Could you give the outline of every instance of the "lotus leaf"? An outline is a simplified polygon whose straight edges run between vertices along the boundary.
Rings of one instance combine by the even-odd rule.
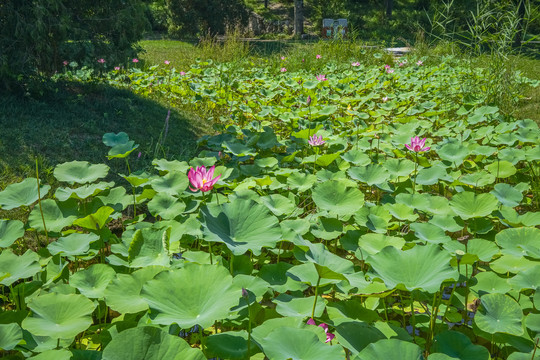
[[[25,232],[24,225],[21,221],[17,220],[0,220],[0,248],[5,248],[10,246],[17,240],[23,236]]]
[[[7,210],[15,209],[21,206],[30,206],[38,200],[37,178],[27,178],[26,179],[18,183],[8,185],[4,190],[0,192],[0,208]],[[46,196],[50,189],[50,185],[40,185],[40,190],[39,195],[43,198]]]
[[[65,163],[56,166],[53,175],[60,181],[66,182],[70,184],[78,183],[79,184],[84,184],[93,182],[106,176],[109,170],[108,166],[104,164],[91,164],[85,161],[74,161]]]
[[[481,297],[481,304],[475,316],[474,321],[480,330],[484,331],[490,334],[500,333],[504,333],[518,336],[523,334],[523,330],[521,323],[523,316],[521,308],[517,302],[507,295],[495,293],[497,294],[488,294]]]

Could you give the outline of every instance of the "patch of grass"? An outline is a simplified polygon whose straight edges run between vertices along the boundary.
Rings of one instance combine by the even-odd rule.
[[[66,161],[83,160],[95,163],[105,163],[111,166],[113,171],[124,171],[124,162],[105,159],[108,149],[102,142],[103,133],[124,131],[140,146],[132,160],[132,169],[140,169],[150,165],[169,109],[160,103],[138,96],[129,91],[114,88],[103,84],[87,83],[58,84],[56,91],[41,98],[27,98],[8,94],[0,97],[0,153],[5,154],[0,159],[0,187],[28,176],[35,176],[35,158],[39,160],[41,173],[51,175],[53,166]],[[196,139],[208,130],[208,126],[201,119],[172,108],[167,137],[160,152],[167,158],[188,159],[196,155]],[[139,150],[142,157],[134,160]]]

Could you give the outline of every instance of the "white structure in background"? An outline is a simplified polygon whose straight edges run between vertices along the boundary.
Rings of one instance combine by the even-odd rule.
[[[338,20],[330,19],[323,19],[322,34],[322,38],[332,38],[339,34],[343,37],[347,36],[348,24],[347,19],[336,19]]]

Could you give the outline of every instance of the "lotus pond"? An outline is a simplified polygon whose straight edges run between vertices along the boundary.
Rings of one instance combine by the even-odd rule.
[[[101,359],[105,360],[166,359],[423,359],[436,360],[539,359],[540,317],[540,130],[535,120],[510,118],[491,102],[490,75],[485,69],[463,67],[450,57],[439,62],[409,58],[389,65],[317,64],[315,58],[308,61],[312,67],[289,71],[286,58],[276,65],[248,63],[240,66],[199,61],[188,69],[175,69],[171,63],[142,68],[118,69],[103,73],[99,80],[194,111],[214,121],[215,134],[199,138],[200,155],[188,161],[156,158],[148,169],[131,169],[128,161],[138,155],[138,146],[126,132],[103,135],[103,150],[110,162],[125,163],[125,173],[112,174],[108,165],[75,160],[54,167],[54,188],[39,175],[10,185],[0,192],[0,205],[7,218],[0,221],[0,284],[1,288],[0,349],[5,359]],[[59,76],[86,82],[89,71],[72,69]],[[513,74],[518,84],[538,86],[538,82]]]

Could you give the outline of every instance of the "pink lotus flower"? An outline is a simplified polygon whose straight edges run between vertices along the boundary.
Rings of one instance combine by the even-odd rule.
[[[316,59],[320,59],[321,57],[320,53],[319,55],[318,53],[316,56]]]
[[[391,69],[389,68],[385,71],[389,74],[394,73],[394,69]]]
[[[283,67],[279,70],[282,72],[286,72],[288,70],[284,67]]]
[[[424,147],[426,139],[427,138],[423,138],[421,141],[418,136],[414,136],[416,137],[411,138],[411,144],[405,144],[406,148],[412,151],[419,152],[427,151],[430,150],[430,147]]]
[[[416,63],[418,66],[422,66],[423,64],[424,63],[420,60]]]
[[[322,135],[318,137],[317,138],[316,134],[315,134],[311,136],[308,141],[308,144],[312,146],[320,146],[324,144],[325,142],[322,137]]]
[[[404,66],[405,64],[402,62],[401,62],[397,65],[400,67]]]
[[[326,334],[326,340],[325,342],[327,343],[331,341],[335,338],[335,335],[328,332],[328,326],[326,323],[322,323],[318,326],[323,328]],[[314,322],[313,318],[310,318],[307,322],[308,325],[316,325],[315,320]]]
[[[303,64],[305,61],[305,59],[302,59]]]
[[[114,70],[118,71],[121,69],[119,68],[121,67],[117,66],[113,68],[115,69]]]
[[[204,166],[200,166],[195,169],[191,167],[188,173],[188,178],[193,188],[190,186],[190,190],[195,191],[202,190],[200,191],[206,192],[212,189],[214,184],[217,182],[221,175],[220,175],[212,179],[214,172],[215,166],[213,166],[207,170]]]
[[[320,74],[316,76],[316,79],[319,81],[326,81],[329,79],[326,79],[325,74]]]
[[[281,60],[285,60],[285,57],[283,56],[281,56]]]
[[[391,66],[387,64],[384,66],[385,70],[387,70],[391,68]]]
[[[104,64],[106,62],[104,58],[101,58],[96,61],[99,63]]]
[[[64,62],[63,60],[63,65],[66,66],[70,63],[66,60]]]
[[[390,99],[386,96],[382,98],[383,103],[384,102],[386,102]]]
[[[132,61],[133,63],[137,63],[140,61],[136,58],[133,58]]]
[[[170,61],[169,60],[165,60],[164,63],[165,65],[169,65],[170,63]]]
[[[360,66],[360,63],[358,62],[353,62],[351,65],[355,67],[358,66]]]
[[[179,75],[183,76],[187,74],[183,71],[181,71],[180,70]]]

